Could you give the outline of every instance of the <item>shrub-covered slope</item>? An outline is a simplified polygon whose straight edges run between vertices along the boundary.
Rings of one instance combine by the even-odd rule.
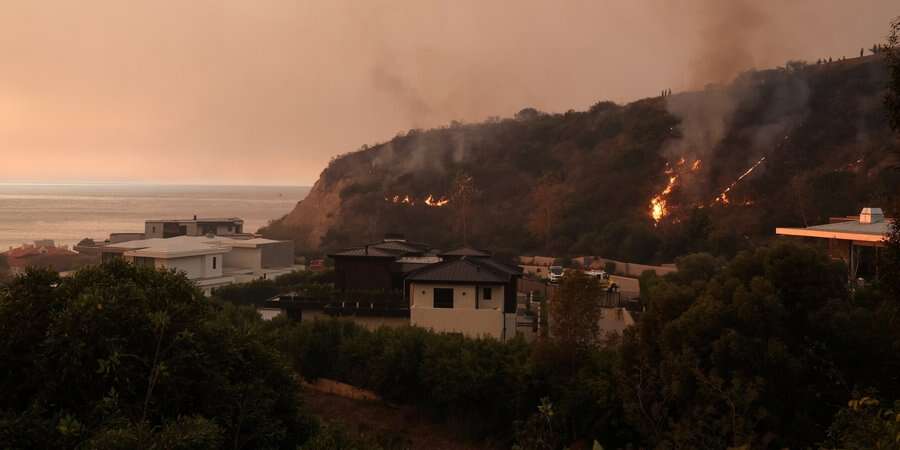
[[[304,250],[326,250],[376,239],[385,233],[398,233],[444,248],[467,243],[509,253],[593,254],[639,261],[664,261],[693,250],[727,254],[772,234],[774,227],[822,223],[830,216],[853,214],[862,206],[878,206],[885,192],[900,186],[900,177],[888,167],[895,163],[898,142],[889,132],[882,102],[886,73],[881,57],[873,56],[820,65],[788,64],[785,68],[747,72],[727,86],[709,86],[701,91],[640,100],[626,105],[599,102],[587,111],[548,115],[527,107],[510,119],[493,119],[477,124],[454,123],[440,129],[412,130],[387,142],[338,157],[325,169],[308,197],[263,232],[271,236],[295,238]]]

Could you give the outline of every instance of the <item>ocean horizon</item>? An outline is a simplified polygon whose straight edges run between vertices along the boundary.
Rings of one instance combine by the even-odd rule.
[[[297,202],[303,199],[310,190],[308,186],[200,185],[117,183],[24,183],[0,183],[0,252],[38,239],[52,239],[59,245],[73,245],[85,238],[104,240],[114,232],[142,232],[146,219],[176,219],[197,217],[239,217],[245,220],[245,231],[254,232],[271,221],[289,213]]]

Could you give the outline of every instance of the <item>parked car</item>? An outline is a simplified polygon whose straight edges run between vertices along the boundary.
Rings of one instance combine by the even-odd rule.
[[[564,274],[564,267],[556,265],[549,267],[549,281],[552,283],[558,283]]]

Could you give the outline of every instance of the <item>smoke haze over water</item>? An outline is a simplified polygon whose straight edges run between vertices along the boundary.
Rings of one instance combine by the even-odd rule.
[[[437,126],[453,120],[474,121],[495,115],[509,116],[527,105],[549,112],[584,109],[602,98],[622,102],[655,95],[666,87],[677,91],[726,81],[746,68],[782,65],[789,59],[852,56],[883,38],[890,18],[900,13],[894,0],[849,1],[686,1],[518,1],[288,1],[246,2],[234,0],[37,2],[12,0],[4,3],[0,27],[0,180],[81,181],[87,180],[270,184],[311,184],[333,155],[389,138],[408,128]]]

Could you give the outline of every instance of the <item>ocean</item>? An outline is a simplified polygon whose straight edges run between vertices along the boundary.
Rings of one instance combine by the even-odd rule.
[[[310,188],[295,186],[201,186],[104,184],[0,184],[0,251],[39,239],[53,239],[57,245],[73,245],[85,237],[103,241],[113,232],[143,232],[145,219],[175,219],[197,217],[239,217],[245,220],[244,231],[252,232],[291,211],[296,203],[305,197]]]

